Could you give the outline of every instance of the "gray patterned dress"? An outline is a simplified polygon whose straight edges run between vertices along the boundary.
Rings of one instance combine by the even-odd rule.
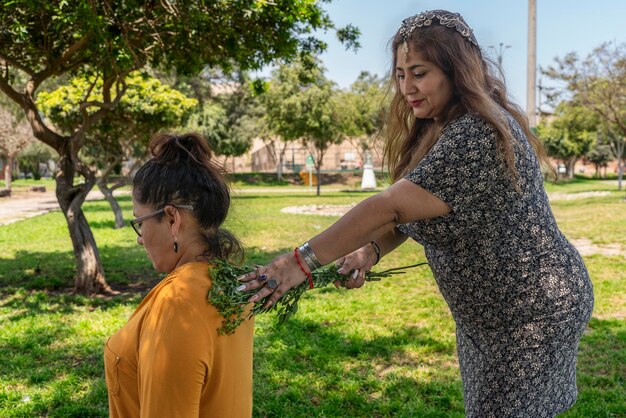
[[[521,128],[512,117],[506,116],[516,141],[515,156],[519,187],[517,191],[497,155],[494,128],[476,116],[467,114],[447,125],[437,143],[406,178],[442,199],[453,209],[449,215],[397,226],[401,231],[424,245],[427,258],[441,292],[449,306],[456,324],[457,347],[463,384],[466,417],[552,417],[572,406],[577,397],[576,364],[578,344],[593,309],[593,292],[588,273],[580,255],[558,229],[544,190],[542,174],[534,152]]]

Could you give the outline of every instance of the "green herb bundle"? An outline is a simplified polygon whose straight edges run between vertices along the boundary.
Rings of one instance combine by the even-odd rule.
[[[224,261],[215,259],[210,271],[213,282],[208,294],[208,301],[215,306],[224,319],[219,331],[220,334],[232,334],[243,321],[255,315],[273,311],[277,312],[279,326],[284,324],[298,309],[298,303],[301,297],[308,288],[307,280],[286,292],[275,304],[268,308],[263,308],[264,302],[258,302],[250,309],[248,299],[258,291],[258,289],[240,292],[235,289],[243,283],[238,281],[237,277],[253,271],[253,268],[245,266],[241,267],[235,266]],[[343,283],[350,277],[337,272],[338,267],[334,265],[314,271],[312,275],[315,288],[324,287],[336,281]],[[414,265],[390,269],[379,272],[368,271],[365,276],[366,281],[378,281],[384,278],[399,274],[404,274],[407,269],[427,264],[423,262]]]

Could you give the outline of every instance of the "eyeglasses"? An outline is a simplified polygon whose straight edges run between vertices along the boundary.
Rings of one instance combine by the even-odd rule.
[[[158,210],[139,217],[135,219],[130,221],[130,224],[139,237],[143,236],[142,235],[141,230],[142,222],[147,219],[155,216],[163,212],[167,206],[172,206],[180,209],[193,210],[193,206],[189,205],[177,205],[169,204],[164,207]]]

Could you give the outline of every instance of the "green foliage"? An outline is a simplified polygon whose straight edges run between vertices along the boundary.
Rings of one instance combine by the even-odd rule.
[[[319,2],[307,0],[277,0],[273,1],[243,0],[165,2],[139,1],[99,1],[69,0],[58,2],[43,2],[31,0],[3,0],[0,9],[0,45],[4,46],[1,53],[25,67],[38,71],[50,66],[50,62],[66,53],[71,46],[80,43],[80,48],[76,48],[67,65],[57,71],[76,70],[83,62],[100,72],[136,69],[146,64],[178,69],[181,73],[194,74],[206,67],[218,67],[229,69],[236,63],[240,68],[257,69],[276,59],[293,56],[300,52],[319,53],[326,45],[309,35],[314,31],[336,29],[332,21]],[[339,38],[350,47],[358,47],[358,30],[351,26],[338,29]]]
[[[600,122],[604,125],[612,125],[621,131],[621,137],[626,136],[626,126],[623,122],[626,118],[626,47],[626,43],[604,43],[593,50],[583,61],[574,53],[569,53],[564,58],[555,58],[556,64],[543,71],[545,75],[553,79],[564,82],[564,88],[555,92],[549,97],[554,103],[564,98],[574,100],[590,112],[595,113]]]
[[[572,100],[559,103],[550,121],[543,120],[537,128],[538,135],[543,141],[548,155],[564,162],[570,171],[570,177],[573,176],[573,163],[588,153],[597,136],[598,120],[597,115],[576,101]]]
[[[253,139],[261,134],[264,128],[262,119],[263,111],[255,94],[249,78],[245,73],[239,72],[235,79],[223,79],[221,85],[226,91],[209,99],[205,99],[203,105],[193,116],[188,125],[188,129],[201,133],[207,140],[216,154],[226,156],[240,156],[250,149]]]
[[[586,159],[593,164],[596,168],[596,175],[600,174],[600,167],[606,167],[613,158],[611,149],[610,145],[602,143],[598,141],[594,143],[589,151],[586,155]]]
[[[342,95],[342,101],[348,114],[347,135],[359,137],[370,138],[379,132],[382,128],[384,121],[384,109],[386,105],[385,101],[387,98],[385,81],[377,76],[364,71],[359,76],[355,82],[351,85],[349,90]],[[371,145],[367,141],[363,141],[362,146],[364,150],[371,149]]]
[[[33,173],[34,176],[39,176],[39,163],[46,163],[50,160],[54,160],[56,156],[53,149],[40,142],[31,142],[20,154],[18,159],[21,171],[28,173]]]
[[[215,306],[224,319],[219,331],[223,335],[234,333],[238,327],[245,320],[264,313],[275,313],[278,318],[278,325],[283,326],[298,310],[298,304],[303,295],[309,288],[309,282],[305,281],[285,293],[275,304],[268,308],[264,308],[262,303],[257,303],[246,313],[247,300],[255,294],[259,289],[240,292],[236,290],[242,283],[238,281],[238,277],[254,270],[248,266],[241,267],[235,266],[221,260],[216,260],[214,265],[210,270],[213,281],[207,297],[208,301]],[[334,282],[344,283],[351,278],[337,272],[338,266],[332,265],[314,271],[311,277],[314,288],[322,288]],[[399,274],[405,274],[407,269],[428,264],[420,263],[411,266],[399,267],[378,272],[372,271],[366,273],[365,280],[369,282],[381,280]]]
[[[304,144],[310,146],[316,154],[315,165],[319,172],[322,161],[325,152],[331,144],[338,143],[343,140],[347,125],[346,113],[342,112],[341,101],[333,83],[325,77],[323,68],[317,59],[310,58],[279,66],[272,74],[272,78],[267,92],[261,96],[265,105],[268,127],[271,132],[279,136],[285,141],[302,140]]]
[[[101,168],[103,163],[122,157],[129,158],[133,156],[138,157],[145,154],[148,141],[153,134],[163,129],[182,126],[197,106],[197,101],[184,95],[166,84],[139,71],[135,71],[125,78],[127,89],[119,104],[93,127],[87,135],[85,153]],[[86,101],[102,101],[102,80],[93,75],[84,75],[79,77],[75,77],[53,91],[39,93],[37,105],[54,124],[68,133],[76,126],[80,124],[83,117],[80,107]],[[98,108],[92,107],[87,109],[88,113],[96,112]]]
[[[186,97],[181,93],[147,74],[136,71],[128,75],[125,80],[127,90],[115,110],[107,116],[107,124],[115,123],[123,124],[130,135],[140,135],[126,124],[134,123],[139,126],[152,126],[154,131],[163,126],[174,126],[182,124],[197,104],[195,99]],[[103,84],[102,80],[94,75],[83,75],[72,79],[66,84],[50,92],[41,92],[37,99],[37,105],[55,125],[67,132],[80,123],[83,116],[80,110],[81,103],[88,101],[103,102],[102,88]],[[98,109],[90,106],[86,113],[94,113]]]

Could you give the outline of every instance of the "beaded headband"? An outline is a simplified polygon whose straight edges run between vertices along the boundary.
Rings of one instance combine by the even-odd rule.
[[[449,28],[453,28],[462,36],[474,45],[479,46],[471,28],[458,13],[454,13],[443,10],[432,10],[423,12],[403,20],[398,31],[403,40],[403,50],[405,57],[408,53],[408,45],[407,41],[415,29],[434,24],[438,24]]]

